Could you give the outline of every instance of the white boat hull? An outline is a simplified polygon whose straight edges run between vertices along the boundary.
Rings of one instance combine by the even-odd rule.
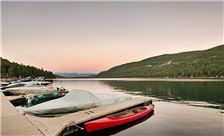
[[[21,87],[9,88],[5,90],[5,91],[15,95],[19,95],[24,94],[24,95],[29,94],[38,94],[51,93],[57,90],[57,89],[56,87],[52,87],[38,86],[33,86],[31,87]]]

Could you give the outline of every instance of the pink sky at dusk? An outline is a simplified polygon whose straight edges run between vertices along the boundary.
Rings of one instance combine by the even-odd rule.
[[[114,66],[134,61],[138,61],[150,57],[157,55],[186,51],[207,49],[218,45],[223,44],[223,2],[2,2],[2,52],[1,56],[12,61],[34,66],[55,72],[98,72],[106,70]]]

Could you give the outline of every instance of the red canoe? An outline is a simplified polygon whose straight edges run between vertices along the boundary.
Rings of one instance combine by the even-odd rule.
[[[85,127],[87,131],[88,132],[92,132],[100,130],[117,126],[125,124],[136,120],[144,117],[153,111],[153,105],[148,105],[146,106],[141,106],[131,109],[127,110],[114,114],[108,116],[95,120],[84,123]]]

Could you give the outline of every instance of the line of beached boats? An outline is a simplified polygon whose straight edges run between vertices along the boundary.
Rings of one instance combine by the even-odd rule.
[[[1,82],[1,91],[6,95],[24,95],[26,99],[26,103],[31,106],[22,109],[24,114],[28,114],[36,116],[46,117],[52,117],[83,110],[92,108],[121,102],[127,100],[133,99],[133,96],[125,94],[119,94],[97,93],[93,93],[89,91],[77,89],[67,90],[63,88],[54,87],[52,86],[47,86],[52,82],[45,81],[43,77],[40,77],[32,80],[29,76],[28,78],[20,79],[15,81],[5,82]],[[129,109],[110,115],[94,120],[89,121],[84,123],[84,127],[87,132],[93,132],[113,127],[125,124],[139,119],[144,117],[153,112],[153,104],[148,105],[140,106]]]

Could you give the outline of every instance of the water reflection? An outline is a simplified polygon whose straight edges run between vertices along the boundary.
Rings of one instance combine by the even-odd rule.
[[[110,135],[119,136],[125,136],[123,135],[134,136],[140,135],[149,136],[147,135],[156,136],[176,136],[183,135],[187,136],[191,135],[198,136],[223,136],[223,110],[217,110],[211,108],[217,108],[219,104],[224,105],[224,82],[190,82],[158,81],[132,81],[100,80],[87,80],[74,79],[70,80],[59,80],[53,81],[53,86],[61,86],[68,89],[76,89],[74,88],[89,90],[95,93],[102,93],[100,92],[109,93],[115,92],[126,93],[130,93],[136,95],[144,95],[152,97],[157,99],[163,99],[160,101],[154,101],[156,115],[148,119],[147,118],[141,122],[138,123],[134,122],[126,126],[119,127],[91,134],[87,134],[89,135],[106,136]],[[83,136],[88,135],[85,133],[80,135]],[[199,108],[201,107],[210,107],[208,108]],[[183,103],[185,104],[178,104]],[[194,106],[187,106],[192,105]]]
[[[83,131],[78,134],[75,135],[79,136],[109,136],[114,135],[118,133],[128,129],[139,124],[140,124],[145,121],[152,117],[154,114],[154,112],[151,113],[144,117],[138,120],[131,122],[127,124],[116,127],[111,128],[102,130],[101,131],[93,132],[94,133],[89,133],[85,131]],[[72,134],[73,136],[74,136],[74,134]]]
[[[177,82],[157,81],[102,81],[106,84],[114,88],[115,89],[124,91],[125,93],[136,94],[144,95],[152,97],[154,97],[166,100],[184,101],[184,103],[189,103],[194,106],[208,107],[215,108],[223,108],[224,100],[224,83],[222,82]],[[195,103],[195,101],[206,102],[208,102],[206,103]],[[213,105],[208,105],[207,103],[209,103]]]

